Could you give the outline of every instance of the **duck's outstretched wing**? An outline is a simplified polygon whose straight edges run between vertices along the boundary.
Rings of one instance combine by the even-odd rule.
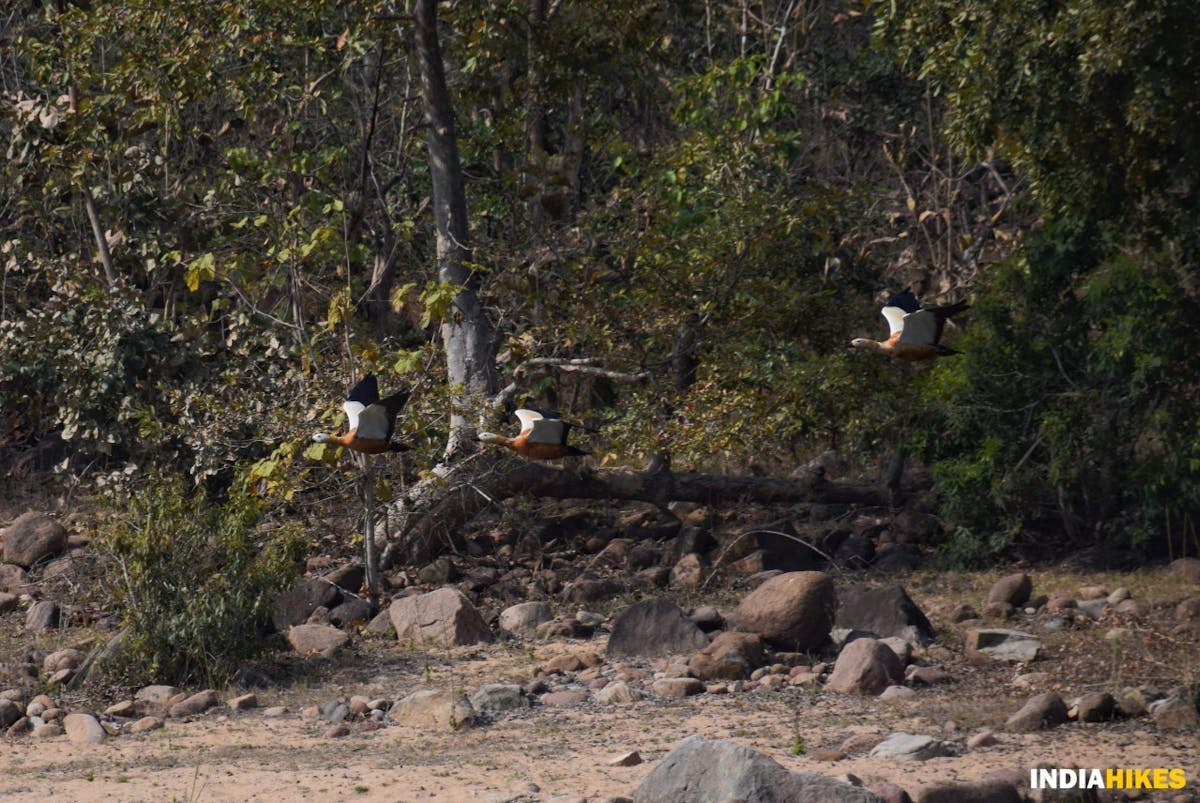
[[[898,306],[889,305],[882,308],[881,312],[889,324],[889,337],[894,336],[899,332],[903,331],[905,324],[905,317],[907,314],[904,309]]]
[[[942,323],[932,310],[924,309],[903,316],[902,330],[898,342],[902,345],[924,346],[935,344],[940,333]]]
[[[557,414],[530,408],[520,408],[514,413],[522,423],[521,434],[527,433],[526,442],[532,443],[555,444],[564,444],[569,427]]]
[[[361,425],[362,413],[371,405],[379,401],[377,380],[374,374],[369,374],[352,387],[343,406],[348,418],[347,429],[351,431],[358,430]]]

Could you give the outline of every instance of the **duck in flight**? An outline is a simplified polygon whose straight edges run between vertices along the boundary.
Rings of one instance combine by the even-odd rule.
[[[348,418],[347,432],[338,438],[325,433],[316,433],[312,440],[319,443],[333,443],[354,451],[366,454],[374,454],[405,450],[404,446],[391,440],[397,415],[406,403],[411,391],[399,391],[381,400],[379,396],[377,378],[372,374],[366,376],[351,389],[343,406]]]
[[[892,296],[881,310],[889,325],[890,331],[888,340],[876,341],[866,338],[855,338],[850,345],[855,348],[877,351],[897,359],[912,362],[959,353],[940,343],[945,321],[952,316],[971,307],[965,300],[951,305],[932,307],[922,307],[910,288]]]
[[[564,421],[557,413],[527,408],[522,408],[515,411],[515,416],[521,421],[521,430],[517,436],[511,438],[488,432],[482,432],[477,435],[479,441],[495,445],[505,446],[523,457],[538,460],[550,460],[568,457],[588,455],[592,453],[567,444],[567,436],[573,424]]]

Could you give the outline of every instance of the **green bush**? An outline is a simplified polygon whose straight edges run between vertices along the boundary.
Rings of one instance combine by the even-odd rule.
[[[268,645],[270,605],[275,594],[294,583],[306,543],[297,526],[289,524],[273,529],[263,528],[258,499],[237,490],[220,506],[209,502],[202,491],[189,491],[179,477],[155,479],[129,498],[127,507],[117,513],[102,542],[112,556],[110,583],[127,634],[119,668],[130,682],[197,683],[212,685],[226,681],[243,661],[261,652]]]
[[[923,388],[929,416],[923,424],[944,499],[942,512],[956,528],[961,553],[988,561],[1012,546],[1035,541],[1050,552],[1102,543],[1165,555],[1196,549],[1200,504],[1200,363],[1191,343],[1200,313],[1200,297],[1187,290],[1195,270],[1182,249],[1170,244],[1157,248],[1138,247],[1079,228],[1059,225],[1029,239],[1019,256],[994,268],[977,297],[969,328],[955,343],[963,358],[938,367]]]

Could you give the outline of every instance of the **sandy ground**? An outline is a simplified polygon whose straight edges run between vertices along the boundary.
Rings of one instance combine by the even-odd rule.
[[[981,779],[998,770],[1023,771],[1036,762],[1085,767],[1184,767],[1192,791],[1200,779],[1200,741],[1195,733],[1158,733],[1149,718],[1103,725],[1069,725],[1030,735],[999,733],[999,744],[960,756],[919,762],[871,759],[861,754],[837,761],[820,760],[812,754],[839,745],[848,735],[906,732],[947,736],[947,722],[957,726],[947,737],[960,743],[978,726],[998,726],[1031,692],[1011,687],[1012,668],[953,666],[962,681],[919,691],[915,699],[901,703],[792,689],[610,705],[588,704],[564,708],[544,706],[471,729],[434,733],[393,725],[332,740],[323,737],[327,724],[301,717],[300,708],[353,694],[394,697],[422,688],[456,686],[471,691],[483,683],[530,677],[535,666],[560,651],[604,649],[600,640],[537,646],[533,652],[500,646],[430,656],[384,641],[366,644],[328,664],[322,676],[283,690],[258,691],[260,709],[232,715],[224,708],[189,721],[168,720],[164,729],[140,735],[122,735],[99,745],[76,745],[64,739],[0,741],[0,798],[6,801],[341,801],[544,801],[584,797],[591,801],[631,793],[662,756],[689,734],[732,739],[768,754],[788,768],[836,775],[852,772],[868,784],[891,780],[914,794],[928,784]],[[610,759],[635,749],[646,762],[632,767],[609,766]],[[287,704],[290,712],[279,718],[264,718],[261,707]],[[799,735],[806,754],[791,754]],[[1172,799],[1157,792],[1147,799]]]

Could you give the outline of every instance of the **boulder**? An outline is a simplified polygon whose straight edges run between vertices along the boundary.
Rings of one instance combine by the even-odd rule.
[[[1173,560],[1167,567],[1167,574],[1183,578],[1185,582],[1200,585],[1200,558],[1192,557],[1184,557]]]
[[[1021,607],[1029,600],[1032,593],[1032,581],[1027,573],[1016,573],[1004,577],[994,583],[989,590],[984,600],[985,607],[991,603],[1005,603],[1014,607]]]
[[[23,591],[28,582],[28,576],[24,569],[14,564],[0,563],[0,591],[9,593],[14,599],[18,599],[17,594]]]
[[[1030,662],[1036,659],[1041,647],[1041,641],[1037,637],[1027,633],[1003,628],[969,628],[965,634],[965,650],[968,656],[974,658],[986,657],[990,659],[1013,662]]]
[[[772,759],[746,746],[725,740],[706,740],[694,734],[684,740],[661,760],[636,789],[633,796],[633,803],[706,803],[737,800],[746,803],[881,803],[881,798],[867,790],[815,773],[789,771]]]
[[[502,611],[499,617],[498,626],[500,630],[511,634],[529,637],[533,635],[538,626],[553,619],[553,611],[546,601],[529,601],[511,606]]]
[[[827,639],[832,626],[836,609],[836,597],[832,580],[822,572],[803,571],[786,573],[770,578],[745,597],[732,617],[740,631],[759,634],[768,643],[786,650],[805,651],[816,648]]]
[[[365,568],[363,564],[356,562],[349,562],[324,575],[321,579],[342,589],[346,595],[354,596],[362,588],[365,580]]]
[[[27,569],[40,561],[59,555],[67,549],[67,531],[56,521],[43,513],[29,511],[17,518],[3,533],[3,560],[21,566]]]
[[[894,651],[876,639],[860,638],[849,643],[841,651],[826,684],[826,689],[840,693],[879,694],[890,685],[904,683],[904,668]]]
[[[696,624],[688,620],[680,608],[665,598],[651,598],[634,604],[621,611],[614,621],[606,652],[607,657],[628,656],[661,657],[673,654],[689,654],[708,646],[709,640]]]
[[[1060,696],[1051,692],[1036,695],[1028,700],[1022,708],[1007,719],[1006,728],[1011,731],[1022,732],[1030,732],[1050,728],[1068,721],[1068,709]]]
[[[426,594],[398,599],[390,605],[389,614],[398,640],[444,647],[460,646],[478,643],[491,643],[495,638],[476,608],[462,592],[453,588],[441,588]]]
[[[169,711],[169,716],[177,718],[197,715],[218,705],[218,696],[215,690],[205,690],[192,695],[172,705]]]
[[[322,579],[303,578],[289,590],[278,595],[273,604],[272,621],[278,632],[287,632],[289,627],[304,624],[317,609],[322,607],[328,609],[334,608],[341,602],[342,593],[336,586]]]
[[[349,635],[335,626],[327,624],[302,624],[289,629],[287,636],[289,643],[295,651],[303,655],[310,655],[317,654],[328,658],[349,641]]]
[[[638,701],[645,697],[645,693],[640,689],[632,687],[626,682],[618,680],[608,684],[595,693],[596,700],[601,703],[612,704],[626,704]]]
[[[60,619],[60,609],[58,604],[51,600],[41,600],[31,605],[26,614],[26,630],[31,633],[51,629],[59,626]]]
[[[611,599],[625,591],[623,583],[615,579],[606,577],[599,578],[586,576],[582,576],[564,588],[562,596],[565,602],[576,604],[586,604]]]
[[[669,585],[673,588],[689,590],[696,590],[702,585],[707,567],[706,562],[698,553],[686,553],[672,567],[669,578]]]
[[[0,698],[0,729],[6,729],[18,721],[23,715],[21,708],[16,702],[8,699]]]
[[[1117,714],[1116,700],[1112,695],[1106,692],[1092,692],[1082,696],[1077,704],[1077,714],[1076,719],[1081,722],[1102,722],[1114,719]]]
[[[107,733],[97,719],[91,713],[70,713],[63,718],[63,727],[69,740],[78,743],[97,744],[107,739]]]
[[[869,632],[878,637],[899,637],[912,644],[926,644],[934,639],[934,630],[928,619],[907,594],[902,586],[875,588],[863,586],[853,586],[838,594],[840,602],[834,624],[835,631],[852,630]]]
[[[815,569],[823,559],[796,531],[790,519],[783,519],[773,522],[745,527],[735,535],[728,552],[728,558],[737,561],[752,557],[752,562],[746,562],[745,567],[757,566],[757,571],[774,570],[789,572]],[[747,573],[744,567],[741,573]]]
[[[417,691],[398,701],[389,709],[388,718],[395,722],[424,729],[455,730],[472,725],[475,721],[477,715],[469,700],[462,692],[445,689],[430,689]]]
[[[934,758],[954,755],[953,745],[931,736],[902,733],[894,733],[874,747],[868,755],[873,758],[892,758],[900,760],[922,761]]]
[[[497,684],[485,684],[469,697],[469,701],[473,709],[480,713],[495,714],[529,707],[529,701],[524,695],[520,686],[516,684]]]
[[[330,623],[339,627],[348,628],[358,626],[365,626],[373,617],[375,612],[370,601],[352,595],[333,608],[329,610],[328,617]]]
[[[1190,696],[1176,694],[1150,704],[1149,711],[1156,727],[1160,730],[1195,730],[1200,727],[1200,718],[1195,701],[1188,698]]]
[[[651,691],[655,696],[674,698],[681,698],[704,693],[706,688],[703,682],[695,678],[687,677],[669,677],[656,680],[651,684]]]
[[[766,663],[767,655],[760,636],[755,634],[736,632],[722,632],[717,635],[710,644],[690,658],[688,665],[690,670],[695,677],[705,680],[725,679],[729,680],[748,679],[753,671]]]

